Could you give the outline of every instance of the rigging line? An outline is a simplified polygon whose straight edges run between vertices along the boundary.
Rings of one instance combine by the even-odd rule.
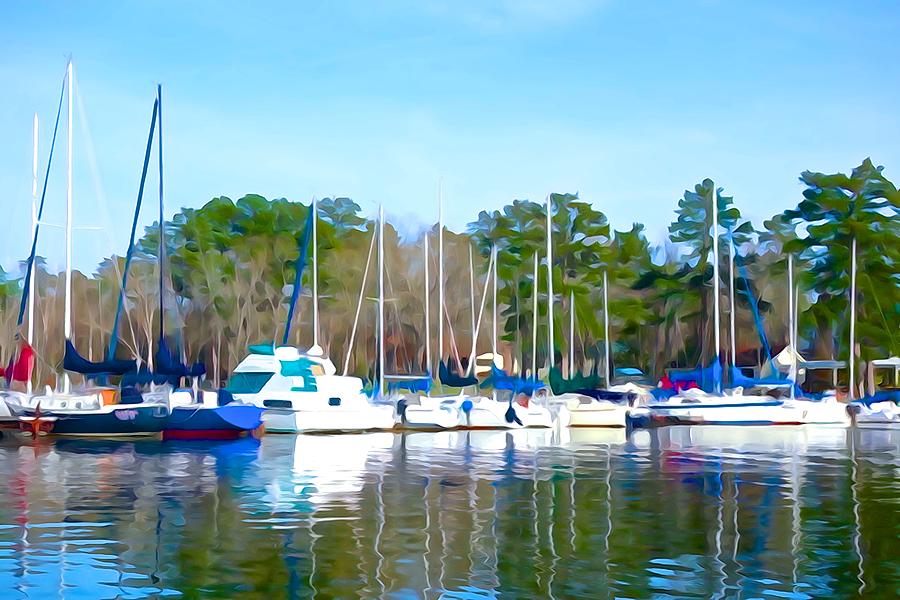
[[[346,376],[349,368],[350,355],[353,351],[355,338],[362,304],[364,299],[365,290],[377,233],[377,228],[373,228],[373,233],[372,235],[360,290],[359,298],[355,314],[353,326],[346,353],[344,362],[343,375]]]
[[[91,177],[103,222],[102,230],[110,249],[115,248],[111,233],[113,229],[109,216],[110,212],[96,156],[95,147],[91,133],[91,128],[80,89],[78,87],[78,93],[74,96],[79,118],[79,125],[84,138],[87,161],[90,168]],[[123,277],[123,272],[115,258],[115,253],[111,252],[110,262],[117,280],[121,281]],[[132,336],[134,336],[134,325],[130,312],[126,311],[125,314]],[[113,337],[118,329],[114,329],[110,336]],[[133,353],[137,356],[137,348]],[[75,87],[79,85],[76,80]],[[103,329],[101,323],[101,334]]]
[[[476,343],[482,319],[487,297],[488,285],[494,263],[494,253],[492,253],[489,262],[487,271],[485,275],[485,282],[477,321],[476,322],[476,330],[473,336],[472,350],[469,357],[469,363],[467,367],[465,375],[470,376],[474,367],[476,348]]]
[[[158,113],[158,99],[155,99],[153,105],[150,128],[145,153],[142,172],[131,231],[129,244],[127,250],[121,278],[121,284],[118,289],[117,307],[107,351],[107,360],[115,357],[116,348],[118,343],[117,332],[125,300],[128,280],[129,269],[133,256],[135,237],[149,164]],[[114,264],[118,265],[118,261],[113,260]]]
[[[22,325],[30,289],[31,278],[37,245],[39,229],[44,207],[51,165],[65,93],[67,83],[68,65],[67,63],[66,74],[63,79],[61,89],[57,115],[54,127],[49,156],[43,184],[40,204],[33,234],[31,252],[27,264],[23,293],[21,299],[20,308],[17,320],[17,329]]]

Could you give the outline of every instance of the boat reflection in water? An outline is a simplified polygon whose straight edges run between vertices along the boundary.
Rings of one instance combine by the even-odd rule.
[[[892,597],[900,574],[900,560],[893,549],[900,529],[894,506],[900,489],[896,473],[900,430],[729,427],[667,427],[647,431],[597,430],[450,431],[437,433],[271,436],[216,443],[162,443],[154,441],[4,440],[0,451],[0,587],[20,598],[128,597],[152,598],[168,596],[241,597],[530,597]]]

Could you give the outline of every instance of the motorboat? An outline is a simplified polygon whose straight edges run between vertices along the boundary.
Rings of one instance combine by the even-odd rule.
[[[264,409],[262,420],[267,432],[342,432],[392,429],[397,421],[394,405],[373,403],[364,392],[362,379],[355,377],[336,375],[336,368],[331,360],[324,356],[320,348],[314,347],[304,353],[291,346],[255,345],[235,369],[225,388],[237,401],[252,404]]]

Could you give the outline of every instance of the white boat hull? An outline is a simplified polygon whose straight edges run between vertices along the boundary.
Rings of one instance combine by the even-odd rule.
[[[472,405],[466,417],[463,427],[475,429],[517,429],[533,427],[549,428],[554,426],[554,419],[552,413],[545,407],[532,402],[526,407],[514,401],[512,403],[494,400],[490,398],[477,398],[472,400]]]
[[[395,412],[393,406],[371,406],[339,410],[299,410],[269,409],[263,415],[263,423],[267,432],[278,433],[326,432],[361,432],[393,429],[396,423]]]
[[[466,397],[430,397],[422,396],[417,399],[417,402],[407,403],[403,409],[402,427],[417,430],[437,430],[457,428],[465,424],[465,416],[461,407]]]
[[[628,406],[604,400],[599,400],[578,394],[565,394],[558,396],[549,397],[550,406],[559,408],[559,416],[560,424],[569,427],[626,427],[628,415]]]

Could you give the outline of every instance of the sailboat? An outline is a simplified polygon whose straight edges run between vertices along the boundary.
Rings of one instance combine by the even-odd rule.
[[[170,413],[163,430],[163,439],[236,439],[261,427],[263,409],[253,405],[236,401],[227,394],[220,394],[212,391],[183,389],[173,390],[167,386],[161,391],[168,394]],[[205,366],[200,363],[188,367],[170,351],[165,334],[165,233],[163,182],[162,89],[158,84],[155,116],[158,124],[159,208],[158,224],[159,242],[159,336],[155,367],[155,374],[175,383],[186,377],[194,380],[205,373]],[[153,134],[152,125],[145,158],[145,175]],[[118,317],[124,297],[125,289],[124,284],[120,291]],[[136,208],[132,231],[134,232],[140,207],[140,200]],[[112,337],[109,355],[113,357],[115,336]],[[156,394],[156,390],[152,388],[146,394]],[[133,234],[129,254],[133,248]]]
[[[713,274],[714,292],[713,303],[715,356],[712,365],[699,371],[701,379],[711,375],[713,385],[711,392],[699,388],[684,390],[664,401],[651,403],[644,408],[632,410],[632,418],[638,424],[672,424],[769,425],[797,425],[805,423],[803,407],[767,395],[755,396],[745,394],[743,387],[738,386],[722,391],[722,370],[720,361],[719,258],[719,236],[717,190],[713,184],[711,193]]]
[[[609,391],[610,368],[608,302],[608,277],[604,270],[604,313],[606,349],[605,361],[607,389],[600,389],[599,376],[574,376],[565,380],[555,364],[553,337],[553,317],[554,299],[552,289],[553,266],[552,253],[552,208],[550,195],[548,196],[546,206],[547,273],[548,277],[548,311],[549,329],[548,344],[550,393],[546,395],[547,402],[558,412],[561,424],[571,427],[626,427],[629,408],[625,401],[635,399],[631,392]],[[574,293],[570,293],[569,303],[570,319],[569,344],[569,369],[574,372],[574,346],[575,332]],[[537,292],[535,288],[534,319],[537,320]],[[537,257],[535,256],[534,280],[537,287]]]
[[[72,391],[68,372],[73,371],[88,375],[120,375],[135,370],[135,361],[117,360],[110,356],[106,361],[95,363],[80,356],[72,343],[72,166],[74,67],[70,59],[62,87],[67,99],[67,165],[65,307],[64,319],[65,347],[63,389],[61,393],[52,391],[48,385],[42,394],[7,393],[4,399],[12,414],[18,417],[22,428],[33,434],[51,432],[60,435],[136,435],[159,434],[169,413],[165,398],[159,395],[144,397],[135,392],[107,387],[89,387],[79,391]],[[40,207],[34,233],[26,278],[26,292],[22,298],[19,321],[20,325],[32,272],[39,230],[38,225],[42,213],[63,98],[61,94],[60,102]]]
[[[489,273],[492,279],[492,344],[490,374],[488,380],[483,383],[482,387],[489,385],[494,388],[490,397],[481,397],[470,399],[471,405],[467,411],[466,427],[473,429],[496,429],[549,428],[555,425],[555,417],[546,405],[545,401],[535,393],[544,386],[534,375],[529,378],[508,374],[498,364],[497,342],[498,324],[497,290],[498,286],[497,271],[497,249],[495,245],[491,251],[491,258],[489,264]],[[469,370],[475,362],[470,360]],[[473,339],[473,357],[475,352]]]
[[[465,387],[477,386],[478,380],[473,376],[462,375],[457,371],[452,369],[443,359],[443,342],[445,313],[444,298],[443,256],[443,212],[442,191],[439,187],[438,200],[438,339],[439,361],[438,375],[441,385],[460,389],[458,394],[431,396],[429,388],[425,394],[407,395],[397,399],[397,407],[401,428],[417,430],[438,430],[453,429],[466,426],[472,405],[479,399],[465,394]],[[429,272],[428,236],[426,232],[425,239],[425,267],[424,271],[425,281],[424,304],[425,310],[426,366],[429,371],[427,375],[430,384],[432,363],[431,359],[429,293],[430,289]],[[473,326],[473,338],[477,338],[477,334]]]
[[[267,432],[293,433],[300,432],[345,432],[392,429],[395,423],[394,406],[374,404],[364,393],[362,379],[337,374],[335,366],[318,344],[318,309],[316,235],[316,202],[314,198],[308,213],[306,226],[299,240],[299,254],[295,267],[295,280],[281,346],[271,343],[250,345],[248,355],[238,364],[228,381],[225,389],[236,399],[265,409],[262,419]],[[299,296],[311,236],[313,249],[313,346],[305,351],[288,345],[295,308]]]

